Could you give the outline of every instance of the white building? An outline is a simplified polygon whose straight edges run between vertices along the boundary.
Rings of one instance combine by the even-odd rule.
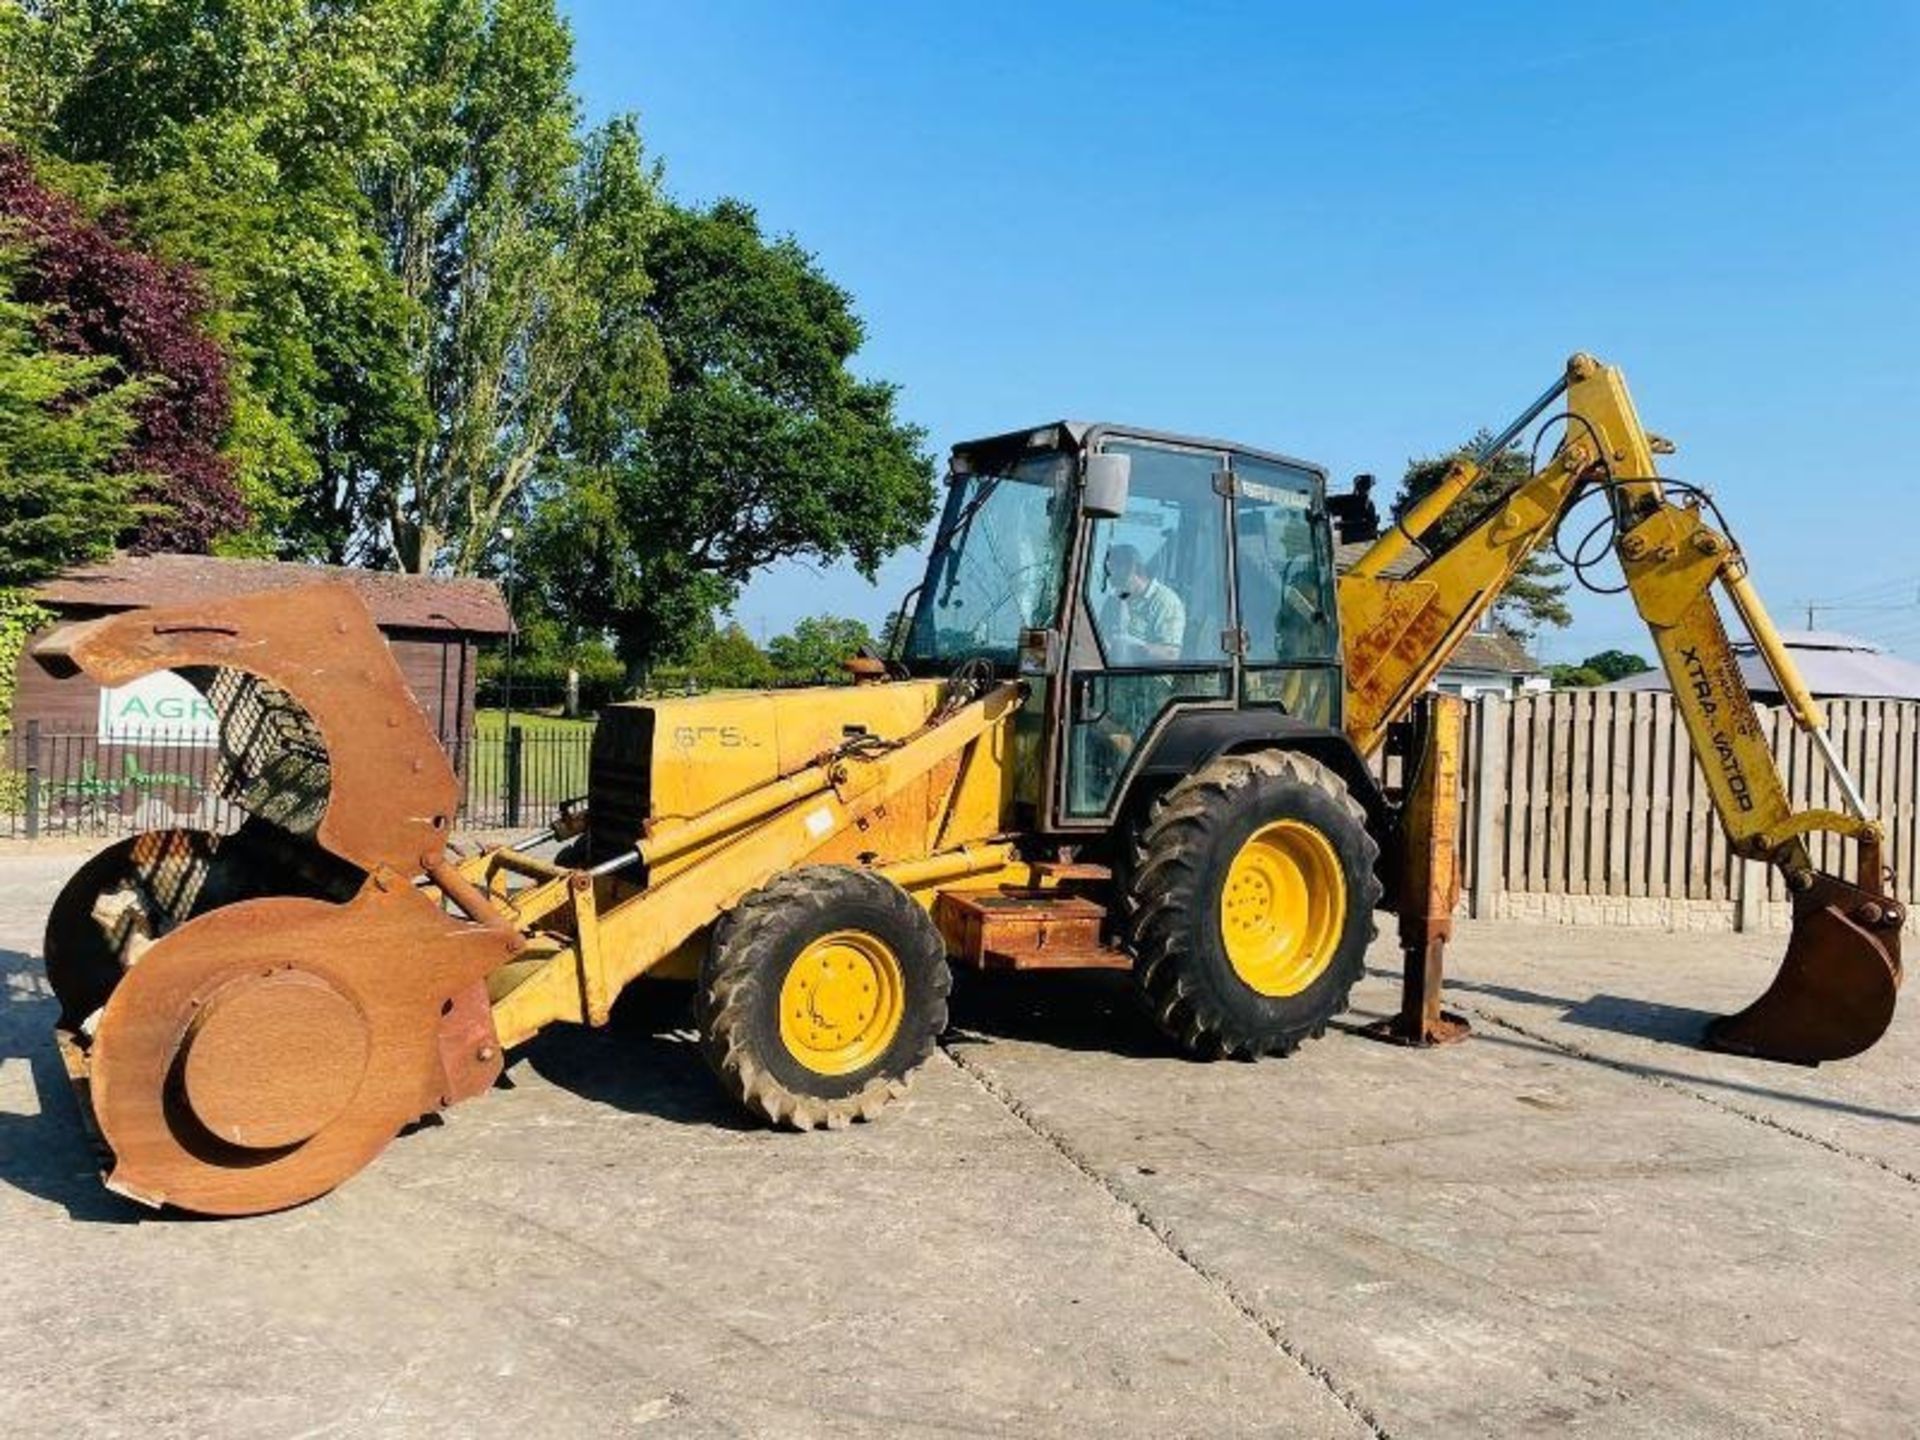
[[[1920,665],[1890,653],[1871,641],[1835,631],[1782,631],[1782,640],[1812,694],[1817,698],[1875,698],[1920,699]],[[1764,662],[1751,641],[1736,641],[1733,646],[1744,680],[1757,703],[1780,704],[1781,697]],[[1657,669],[1615,681],[1601,688],[1612,690],[1670,690],[1665,672]]]

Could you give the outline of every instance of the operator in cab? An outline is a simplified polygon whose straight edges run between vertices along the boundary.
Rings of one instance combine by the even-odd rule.
[[[1100,635],[1109,643],[1109,662],[1121,665],[1141,665],[1180,659],[1186,624],[1185,603],[1166,584],[1150,576],[1135,545],[1116,544],[1107,551],[1104,564],[1108,595],[1099,623]]]

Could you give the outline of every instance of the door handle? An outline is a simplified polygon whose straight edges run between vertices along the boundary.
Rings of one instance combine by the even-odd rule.
[[[1105,676],[1094,673],[1084,673],[1074,679],[1074,710],[1077,723],[1094,723],[1105,718],[1108,709],[1105,696]]]

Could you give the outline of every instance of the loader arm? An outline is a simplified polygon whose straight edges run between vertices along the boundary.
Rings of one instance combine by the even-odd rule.
[[[990,730],[1010,724],[1024,693],[1019,682],[1007,682],[954,706],[890,747],[830,756],[755,789],[696,818],[646,836],[634,849],[588,870],[544,865],[509,850],[490,851],[468,862],[461,873],[510,912],[517,929],[556,931],[572,939],[551,949],[532,945],[525,960],[498,968],[490,978],[494,1027],[502,1044],[511,1048],[556,1021],[605,1025],[614,999],[628,983],[653,969],[748,892],[803,860],[848,827],[863,827],[916,777],[968,749]],[[948,877],[1002,868],[1012,859],[1012,846],[1004,843],[963,843],[914,863]],[[622,887],[622,873],[640,864],[662,867],[663,876],[639,891]],[[509,897],[495,886],[502,874],[517,873],[538,883]],[[906,883],[911,865],[879,869]]]
[[[1756,1005],[1710,1026],[1708,1041],[1722,1048],[1808,1064],[1856,1053],[1872,1044],[1889,1024],[1900,976],[1899,932],[1904,916],[1883,863],[1883,834],[1825,733],[1824,721],[1749,579],[1747,562],[1729,535],[1705,523],[1699,492],[1677,506],[1657,472],[1655,456],[1672,448],[1642,428],[1621,373],[1585,355],[1573,356],[1562,378],[1501,434],[1449,467],[1433,490],[1386,531],[1339,583],[1339,606],[1347,653],[1347,731],[1363,754],[1379,748],[1389,725],[1402,718],[1576,501],[1593,487],[1603,487],[1626,582],[1670,682],[1694,754],[1734,854],[1778,867],[1794,900],[1794,929],[1780,975]],[[1794,723],[1807,732],[1838,782],[1847,810],[1795,810],[1733,652],[1714,591],[1724,590],[1784,696]],[[1559,401],[1566,434],[1551,460],[1504,499],[1489,505],[1455,541],[1435,553],[1420,543],[1440,519],[1467,501],[1488,463]],[[1823,831],[1856,842],[1857,874],[1851,880],[1821,873],[1812,862],[1805,837]],[[1417,548],[1421,562],[1391,579],[1387,574]]]

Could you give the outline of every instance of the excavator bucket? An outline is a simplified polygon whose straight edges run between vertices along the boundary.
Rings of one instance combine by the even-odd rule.
[[[61,629],[34,649],[49,668],[77,667],[108,687],[171,668],[204,690],[219,717],[220,790],[247,818],[235,833],[180,829],[142,833],[97,855],[67,884],[51,911],[44,949],[49,980],[61,1005],[56,1038],[90,1123],[108,1155],[108,1185],[142,1202],[225,1216],[277,1210],[323,1194],[362,1167],[408,1122],[490,1086],[501,1066],[484,977],[522,946],[510,924],[456,914],[419,878],[448,874],[443,853],[457,795],[457,779],[367,611],[351,586],[330,584],[120,615]]]
[[[1810,886],[1794,898],[1793,925],[1785,957],[1771,985],[1751,1006],[1709,1023],[1704,1040],[1713,1049],[1806,1066],[1856,1055],[1871,1047],[1889,1027],[1901,978],[1901,907],[1881,892],[1815,872]]]

